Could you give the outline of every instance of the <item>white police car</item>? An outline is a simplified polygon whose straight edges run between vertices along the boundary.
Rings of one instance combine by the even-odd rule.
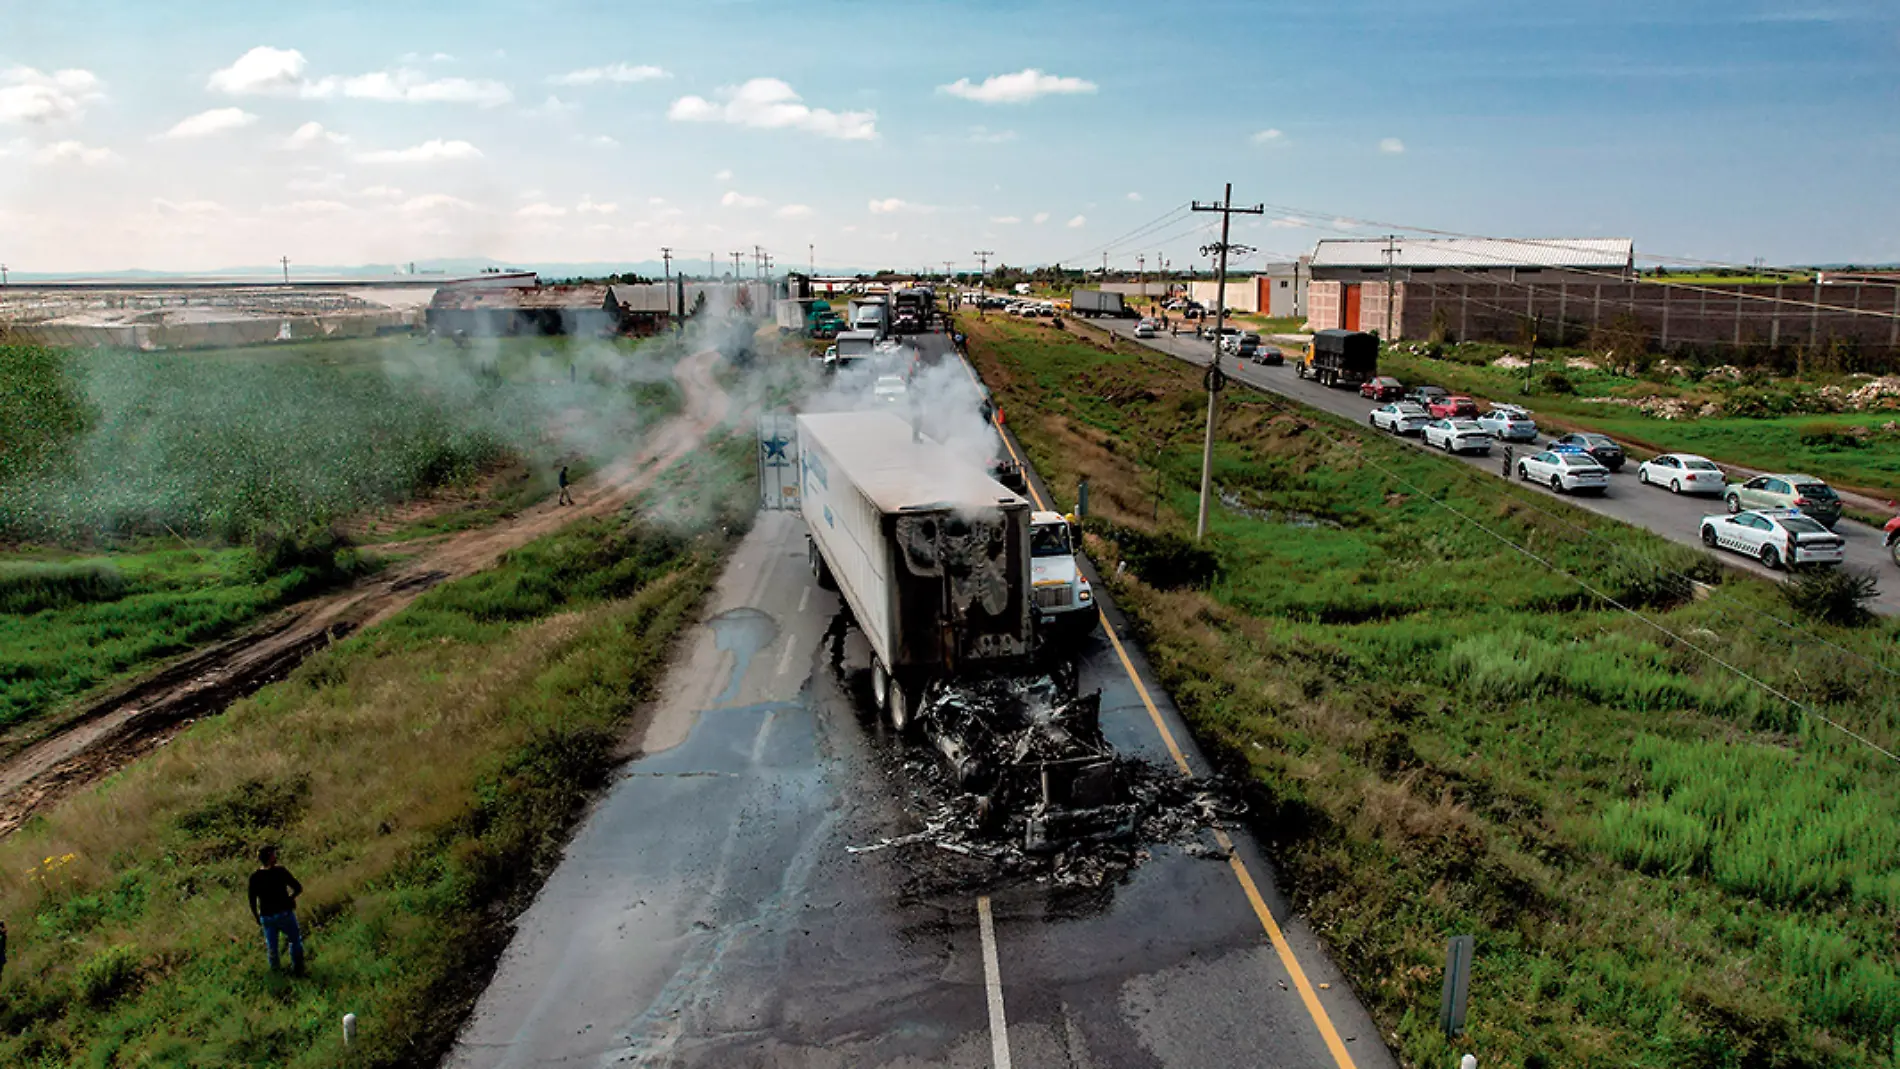
[[[1519,460],[1517,464],[1517,475],[1520,480],[1545,483],[1555,492],[1607,492],[1610,472],[1588,454],[1580,450],[1572,451],[1552,449],[1540,452]]]
[[[1411,402],[1394,402],[1373,409],[1369,414],[1368,420],[1373,427],[1402,435],[1418,434],[1430,420],[1429,414],[1423,407]]]
[[[1702,543],[1712,548],[1722,548],[1753,557],[1769,568],[1811,564],[1841,564],[1844,560],[1844,539],[1830,531],[1815,519],[1792,509],[1765,509],[1704,516],[1699,524]]]
[[[1427,424],[1422,431],[1425,444],[1455,453],[1470,451],[1489,454],[1493,438],[1478,421],[1466,419],[1442,419]]]

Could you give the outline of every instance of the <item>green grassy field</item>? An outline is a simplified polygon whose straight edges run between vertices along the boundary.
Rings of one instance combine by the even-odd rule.
[[[642,504],[638,520],[584,522],[509,554],[497,568],[432,591],[389,622],[318,653],[285,681],[188,730],[157,755],[56,808],[0,846],[0,908],[12,935],[0,996],[0,1064],[25,1067],[132,1065],[366,1067],[434,1065],[507,938],[507,921],[532,895],[591,791],[602,783],[630,717],[657,685],[674,638],[690,621],[730,541],[745,530],[752,502],[749,435],[701,452]],[[313,959],[307,979],[270,974],[243,893],[258,843],[281,842],[285,862],[308,889],[299,907]],[[361,1045],[345,1063],[336,1023],[348,1011],[361,1021]]]
[[[1770,585],[1727,574],[1706,557],[1325,418],[1246,391],[1227,392],[1214,479],[1226,502],[1212,510],[1212,581],[1193,584],[1195,554],[1165,536],[1192,528],[1203,396],[1192,371],[1155,356],[1114,352],[1045,327],[995,320],[967,325],[978,367],[1065,508],[1078,475],[1091,477],[1090,546],[1106,576],[1124,543],[1134,572],[1113,582],[1165,683],[1206,749],[1257,788],[1255,823],[1287,886],[1409,1065],[1445,1066],[1470,1049],[1483,1065],[1673,1069],[1895,1065],[1900,1054],[1900,973],[1895,966],[1900,874],[1893,764],[1769,692],[1771,686],[1891,749],[1900,738],[1900,680],[1891,669],[1892,622],[1850,631],[1794,622]],[[1451,1044],[1435,1026],[1446,937],[1460,932],[1477,936],[1469,1036]],[[1760,681],[1742,679],[1689,642]],[[1698,598],[1686,578],[1714,584]]]
[[[1606,432],[1656,451],[1696,452],[1716,460],[1771,471],[1796,471],[1820,477],[1841,486],[1868,490],[1882,497],[1900,497],[1900,434],[1883,428],[1900,420],[1900,410],[1777,415],[1758,418],[1723,416],[1669,420],[1648,416],[1627,406],[1592,403],[1590,397],[1677,397],[1735,405],[1737,398],[1778,395],[1761,387],[1700,385],[1679,379],[1658,382],[1598,369],[1564,368],[1564,358],[1590,355],[1574,350],[1559,351],[1550,365],[1541,360],[1529,371],[1530,391],[1526,392],[1526,371],[1409,354],[1400,347],[1381,355],[1381,371],[1409,384],[1431,383],[1488,400],[1524,404],[1553,426]],[[1553,392],[1543,376],[1559,369],[1574,393]],[[1484,357],[1500,356],[1504,347],[1478,349]]]
[[[270,569],[250,548],[168,548],[93,557],[38,554],[0,560],[0,733],[55,711],[76,697],[116,682],[156,662],[226,636],[265,613],[320,589],[340,576],[329,571],[305,567]],[[343,574],[356,570],[356,562],[345,560]]]
[[[678,405],[665,357],[633,343],[514,339],[466,348],[400,337],[171,354],[109,352],[64,353],[29,346],[0,350],[0,539],[81,542],[159,535],[238,540],[261,528],[327,523],[444,486],[464,484],[508,458],[546,468],[567,457],[598,459],[624,452],[645,425]]]

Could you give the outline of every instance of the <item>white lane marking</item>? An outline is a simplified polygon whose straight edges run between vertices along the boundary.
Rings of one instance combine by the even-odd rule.
[[[801,615],[805,612],[808,604],[811,589],[809,585],[801,589],[801,594],[797,608],[797,613]]]
[[[779,658],[775,671],[775,679],[784,677],[789,670],[795,646],[794,637],[789,633],[785,635],[784,648]]]
[[[989,896],[979,896],[977,901],[992,1043],[992,1056],[995,1069],[1010,1069],[1011,1064],[996,943]]]

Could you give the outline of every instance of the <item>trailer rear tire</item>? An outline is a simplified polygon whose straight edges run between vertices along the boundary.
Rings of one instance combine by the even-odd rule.
[[[911,700],[903,686],[892,681],[888,687],[887,714],[891,729],[900,737],[907,735],[911,725]]]
[[[816,547],[815,541],[808,539],[808,560],[814,580],[821,589],[834,592],[837,588],[836,580],[822,554]]]
[[[880,718],[888,716],[893,688],[891,678],[884,668],[874,657],[871,666],[871,684],[874,709]]]

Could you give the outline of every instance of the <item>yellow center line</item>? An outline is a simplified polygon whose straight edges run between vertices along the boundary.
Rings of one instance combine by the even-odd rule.
[[[1217,843],[1227,852],[1231,869],[1283,965],[1289,974],[1302,1001],[1339,1069],[1356,1069],[1356,1065],[1278,923],[1273,916],[1249,870],[1236,851],[1234,842],[1224,829],[1215,828]],[[1129,678],[1172,757],[1184,776],[1194,779],[1194,774],[1177,742],[1128,655],[1114,626],[1104,617],[1101,624]],[[1028,471],[1028,467],[1005,431],[1001,436],[1014,461]],[[1029,491],[1039,510],[1049,508],[1030,480]],[[966,361],[966,372],[980,386],[972,368]]]

